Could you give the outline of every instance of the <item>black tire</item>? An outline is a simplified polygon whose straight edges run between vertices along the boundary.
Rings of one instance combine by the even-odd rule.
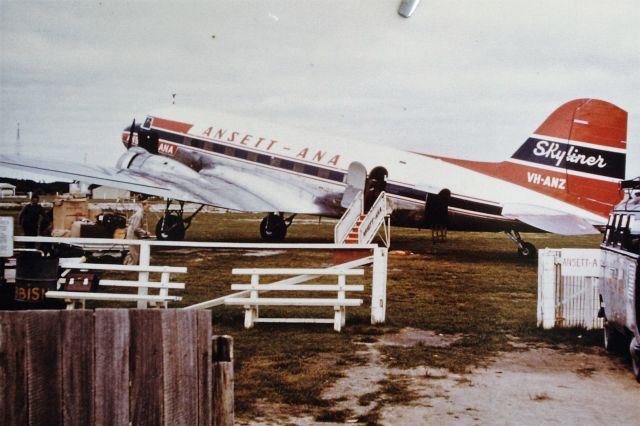
[[[271,242],[278,242],[283,241],[286,235],[287,231],[287,227],[285,222],[283,218],[278,215],[270,214],[264,218],[261,222],[260,227],[260,233],[261,237],[264,241]]]
[[[175,215],[166,215],[158,221],[155,229],[156,233],[156,237],[158,240],[179,241],[184,240],[185,234],[185,229],[184,224],[181,218]]]
[[[605,350],[610,353],[619,353],[624,346],[624,336],[614,327],[608,324],[608,321],[605,320],[603,327],[603,342]]]
[[[637,381],[640,382],[640,345],[637,343],[635,337],[631,341],[629,349],[630,351],[632,365],[633,373]]]
[[[536,259],[537,255],[537,251],[536,247],[532,244],[528,242],[523,242],[522,247],[518,249],[518,252],[521,257],[529,259]]]

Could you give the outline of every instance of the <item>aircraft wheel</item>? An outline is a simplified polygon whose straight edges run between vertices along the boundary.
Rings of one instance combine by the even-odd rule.
[[[185,229],[184,224],[181,218],[175,215],[166,215],[158,221],[155,229],[156,231],[156,236],[158,240],[179,241],[184,240],[185,234]]]
[[[520,256],[525,258],[534,259],[536,258],[537,252],[536,247],[532,244],[528,242],[523,242],[522,246],[523,247],[518,249],[518,252]]]
[[[278,242],[283,241],[286,235],[287,229],[286,224],[284,220],[281,216],[273,214],[268,214],[262,221],[260,225],[260,234],[263,240],[269,242]]]
[[[632,364],[633,372],[635,377],[638,382],[640,382],[640,346],[637,342],[635,338],[631,340],[630,347],[630,352]]]
[[[624,345],[624,336],[614,327],[608,324],[608,321],[605,320],[603,328],[604,346],[607,352],[614,353],[619,351]]]

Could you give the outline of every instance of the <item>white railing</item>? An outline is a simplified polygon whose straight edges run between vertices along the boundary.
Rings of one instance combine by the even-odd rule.
[[[367,214],[364,220],[360,225],[358,232],[358,240],[360,243],[367,244],[372,242],[380,227],[385,223],[385,219],[389,217],[390,211],[389,213],[388,202],[384,191],[379,194],[379,195],[375,202]],[[389,236],[388,227],[385,226],[385,235],[384,242],[387,247],[389,246]]]
[[[232,284],[231,289],[249,291],[250,295],[243,297],[229,297],[225,299],[225,305],[237,305],[244,306],[245,312],[245,328],[252,328],[256,322],[307,323],[326,323],[333,324],[334,330],[340,332],[346,321],[346,306],[356,307],[362,305],[363,299],[346,298],[346,292],[364,291],[364,285],[346,285],[346,276],[364,275],[364,270],[347,268],[333,270],[321,269],[289,268],[240,268],[231,270],[234,275],[249,275],[251,279],[251,284]],[[333,308],[334,314],[333,318],[312,318],[308,317],[302,318],[284,317],[286,318],[260,317],[259,312],[259,306],[321,306]],[[261,284],[259,278],[271,275],[291,275],[298,276],[309,274],[319,276],[333,276],[338,278],[338,284],[277,284],[273,283]],[[261,297],[260,292],[265,290],[281,292],[285,291],[298,293],[303,292],[322,293],[332,292],[336,293],[336,298],[300,297],[272,298]]]
[[[346,240],[347,236],[352,229],[362,213],[363,213],[363,196],[361,191],[356,194],[356,195],[350,205],[336,225],[334,229],[334,240],[336,244],[342,244]]]
[[[336,269],[353,268],[366,265],[372,265],[371,324],[384,323],[386,308],[387,263],[388,249],[374,244],[303,244],[281,243],[249,243],[166,241],[88,238],[35,237],[15,236],[13,242],[24,243],[32,242],[41,243],[56,243],[95,248],[99,246],[105,249],[126,249],[132,245],[140,245],[139,267],[144,268],[150,267],[151,251],[153,247],[175,247],[209,249],[264,250],[279,250],[292,249],[341,251],[366,250],[373,252],[373,255],[342,264],[324,268],[328,270]],[[187,307],[184,309],[203,309],[224,304],[224,299],[228,297],[241,296],[250,292],[241,292],[225,296]],[[309,281],[318,275],[306,274],[282,280],[279,284],[295,284]],[[149,283],[149,272],[139,272],[138,281],[144,283]],[[140,287],[137,294],[145,297],[148,293],[148,287]],[[146,302],[138,301],[140,308],[146,307]]]

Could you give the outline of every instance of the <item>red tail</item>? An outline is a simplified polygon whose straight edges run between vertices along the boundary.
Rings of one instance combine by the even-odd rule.
[[[446,161],[498,178],[509,181],[567,202],[606,217],[614,205],[620,200],[619,181],[625,178],[627,122],[627,112],[612,104],[604,101],[592,99],[578,99],[566,103],[553,112],[507,161],[500,163],[489,163],[441,158]]]

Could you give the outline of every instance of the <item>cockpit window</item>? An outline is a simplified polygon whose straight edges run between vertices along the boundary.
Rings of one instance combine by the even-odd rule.
[[[142,127],[145,129],[150,129],[152,125],[153,119],[153,117],[149,116],[148,116],[145,121]]]

